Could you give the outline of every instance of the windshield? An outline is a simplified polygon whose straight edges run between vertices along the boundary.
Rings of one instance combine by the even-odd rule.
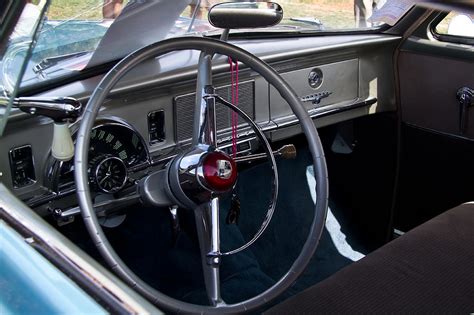
[[[50,81],[57,80],[95,66],[120,59],[136,49],[169,37],[187,35],[217,35],[221,32],[210,25],[207,20],[207,12],[211,6],[223,1],[215,0],[52,0],[31,59],[21,84],[23,88],[46,84]],[[278,2],[283,7],[284,18],[280,24],[270,28],[254,30],[236,30],[232,32],[313,32],[368,28],[381,24],[376,22],[369,22],[370,15],[384,5],[385,0],[362,1],[352,0],[283,0]],[[18,48],[11,52],[11,58],[20,53],[23,36],[17,36]],[[4,69],[3,74],[11,77],[10,69]],[[32,1],[32,7],[39,1]]]
[[[42,1],[34,5],[29,2],[24,6],[20,16],[11,34],[2,32],[0,34],[8,39],[6,49],[1,48],[0,57],[0,136],[3,134],[9,114],[20,85],[20,80],[27,67],[27,62],[31,55],[34,42],[35,35],[40,25],[39,21],[45,10],[46,1]]]

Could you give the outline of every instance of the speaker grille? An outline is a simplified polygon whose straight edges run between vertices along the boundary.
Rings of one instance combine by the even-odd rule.
[[[195,104],[195,93],[183,95],[174,97],[174,103],[176,122],[176,139],[178,143],[181,143],[191,139],[192,135],[194,118]],[[248,81],[246,82],[239,83],[239,102],[238,107],[253,119],[255,118],[254,107],[254,81]],[[216,120],[217,130],[221,131],[231,127],[231,110],[223,105],[216,103]],[[216,88],[216,93],[223,98],[231,102],[231,85],[227,86]],[[238,123],[242,122],[241,118]]]

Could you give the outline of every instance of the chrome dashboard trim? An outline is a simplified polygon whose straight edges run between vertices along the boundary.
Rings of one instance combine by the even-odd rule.
[[[313,120],[316,119],[343,112],[363,107],[367,107],[372,105],[376,103],[377,99],[373,97],[364,100],[358,99],[354,100],[354,101],[342,106],[338,105],[329,105],[316,107],[308,110],[310,116]],[[287,127],[297,125],[298,121],[294,115],[287,115],[289,116],[282,117],[274,121],[277,126],[273,128],[264,131],[273,131],[279,128]]]

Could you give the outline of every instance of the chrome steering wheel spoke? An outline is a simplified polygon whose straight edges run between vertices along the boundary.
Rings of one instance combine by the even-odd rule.
[[[214,150],[217,145],[217,138],[216,119],[214,89],[212,85],[212,55],[202,52],[200,56],[198,68],[195,107],[195,113],[193,129],[193,135],[192,142],[193,146],[206,145],[210,147],[209,150]]]
[[[208,202],[197,207],[194,212],[196,225],[200,248],[201,259],[207,295],[211,306],[221,306],[225,304],[221,297],[220,282],[220,273],[219,275],[221,259],[220,244],[219,211],[219,198],[215,197]]]

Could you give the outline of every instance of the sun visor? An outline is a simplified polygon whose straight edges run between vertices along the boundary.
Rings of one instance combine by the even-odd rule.
[[[123,58],[126,55],[137,49],[161,40],[165,38],[173,27],[176,21],[182,12],[191,2],[191,0],[151,0],[147,1],[134,1],[125,6],[121,13],[112,24],[99,44],[88,64],[86,68]]]

